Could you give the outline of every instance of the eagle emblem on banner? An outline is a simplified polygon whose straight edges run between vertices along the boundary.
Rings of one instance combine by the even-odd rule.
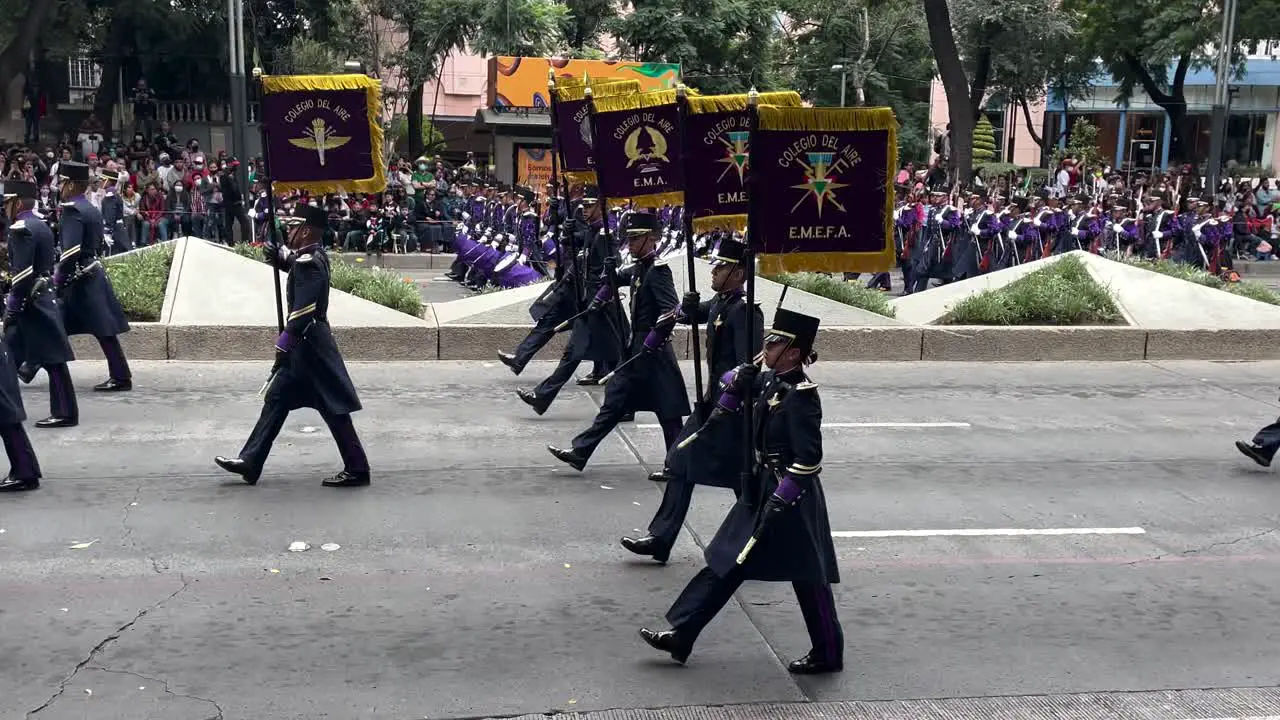
[[[319,164],[322,168],[325,164],[325,151],[340,148],[352,140],[350,136],[336,136],[337,130],[328,126],[322,118],[316,118],[311,121],[311,126],[303,131],[303,138],[289,138],[289,143],[297,147],[317,152]]]

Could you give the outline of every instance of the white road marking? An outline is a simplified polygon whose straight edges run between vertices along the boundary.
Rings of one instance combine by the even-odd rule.
[[[965,422],[823,422],[822,428],[970,428],[972,424]],[[650,423],[641,423],[634,426],[640,429],[657,429],[661,425]]]
[[[1146,534],[1142,527],[1123,527],[1121,528],[1056,528],[1034,529],[956,529],[910,530],[856,531],[833,531],[832,536],[836,538],[880,538],[903,537],[941,537],[956,536],[967,537],[990,536],[1050,536],[1073,535],[1133,535]]]

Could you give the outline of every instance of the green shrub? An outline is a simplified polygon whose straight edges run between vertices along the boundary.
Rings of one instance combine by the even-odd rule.
[[[896,311],[884,294],[878,290],[868,289],[858,283],[850,283],[818,273],[784,273],[766,278],[837,302],[863,309],[873,313],[887,317],[894,317]]]
[[[982,115],[978,120],[972,134],[972,157],[974,163],[987,163],[997,156],[997,152],[993,127],[986,115]]]
[[[351,263],[330,254],[331,268],[330,283],[332,288],[416,317],[421,317],[423,312],[421,296],[415,283],[391,270]],[[262,246],[239,244],[229,249],[244,257],[265,262]]]
[[[174,253],[173,245],[167,244],[148,250],[141,250],[118,258],[105,260],[103,265],[128,320],[152,322],[160,320],[167,283]]]
[[[1074,257],[1065,257],[1048,266],[1033,272],[997,290],[988,290],[960,301],[939,323],[946,325],[988,325],[1017,326],[1040,325],[1063,326],[1124,324],[1123,318],[1108,289],[1100,285],[1092,278],[1083,262]]]
[[[1111,259],[1144,269],[1245,297],[1268,304],[1280,306],[1280,294],[1260,283],[1252,281],[1244,281],[1237,283],[1229,283],[1213,274],[1186,263],[1167,260],[1154,260],[1120,255],[1113,252],[1106,255]]]

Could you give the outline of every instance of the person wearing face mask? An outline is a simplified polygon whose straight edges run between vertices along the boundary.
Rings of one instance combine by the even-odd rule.
[[[677,663],[685,664],[701,632],[747,580],[791,582],[810,638],[811,650],[787,666],[789,673],[810,675],[840,672],[843,668],[843,635],[830,585],[840,582],[839,572],[820,475],[823,450],[821,426],[822,410],[816,384],[807,377],[805,367],[817,359],[812,349],[820,322],[817,318],[779,308],[764,341],[763,361],[768,370],[760,375],[755,363],[743,365],[722,378],[728,388],[717,403],[726,412],[739,412],[743,402],[753,402],[754,468],[737,501],[704,551],[706,565],[690,581],[665,615],[671,629],[657,631],[642,627],[638,633],[649,646],[669,654]]]
[[[12,352],[12,361],[7,353],[2,362],[10,367],[17,367],[16,377],[29,384],[42,366],[49,377],[50,417],[35,424],[37,428],[68,427],[78,423],[78,409],[74,386],[67,365],[74,357],[49,280],[57,255],[53,233],[45,222],[33,212],[35,185],[24,183],[9,188],[14,195],[7,203],[7,214],[17,220],[10,226],[8,238],[11,277],[3,322],[4,342]],[[5,444],[9,445],[12,439],[5,436]]]
[[[110,280],[97,257],[104,253],[102,215],[83,196],[88,183],[88,167],[81,164],[63,163],[60,194],[63,199],[60,205],[61,219],[59,225],[61,252],[53,277],[53,285],[60,298],[63,322],[68,335],[91,334],[97,339],[108,365],[109,379],[93,387],[95,391],[110,392],[132,390],[131,371],[118,337],[130,329]],[[74,421],[64,418],[67,422],[50,426],[59,427],[74,425]]]
[[[248,485],[256,485],[275,440],[292,410],[307,407],[316,409],[330,429],[343,461],[343,471],[321,483],[327,487],[356,487],[370,485],[369,462],[350,415],[363,407],[334,340],[328,319],[330,288],[330,260],[321,245],[321,238],[329,223],[324,209],[301,203],[283,221],[288,228],[288,251],[277,244],[273,236],[264,248],[268,261],[289,274],[286,282],[288,306],[287,323],[275,343],[275,363],[263,392],[264,403],[259,418],[238,457],[216,456],[215,463],[226,471],[240,476]]]
[[[635,262],[630,269],[619,272],[619,279],[630,284],[632,329],[626,361],[610,374],[601,408],[591,426],[573,439],[569,449],[548,446],[548,450],[555,458],[581,472],[598,446],[627,414],[648,410],[657,416],[669,452],[682,425],[682,418],[690,413],[688,393],[669,338],[679,304],[670,267],[655,260],[660,224],[657,215],[647,212],[635,212],[629,216],[625,229],[629,250]],[[609,285],[602,285],[602,291],[613,290]]]

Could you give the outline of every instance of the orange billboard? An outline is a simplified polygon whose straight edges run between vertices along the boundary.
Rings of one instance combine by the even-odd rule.
[[[674,88],[680,80],[680,65],[676,63],[643,63],[639,62],[497,56],[489,59],[488,72],[488,106],[495,110],[523,108],[545,111],[549,108],[548,91],[548,69],[554,70],[556,77],[571,77],[610,78],[636,80],[640,83],[641,92]]]
[[[533,147],[520,145],[515,148],[517,153],[516,172],[516,184],[526,187],[541,195],[545,192],[545,185],[551,181],[552,171],[551,147]]]

